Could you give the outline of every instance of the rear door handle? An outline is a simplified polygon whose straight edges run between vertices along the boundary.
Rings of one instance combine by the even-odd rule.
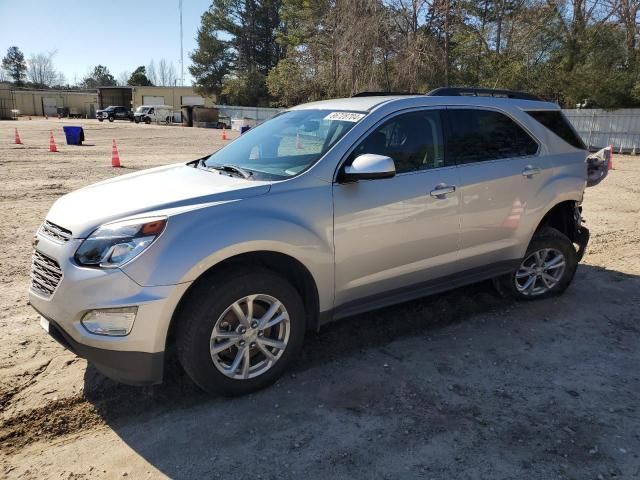
[[[522,175],[529,178],[535,175],[537,175],[541,173],[541,169],[537,167],[534,167],[530,165],[529,165],[525,167],[526,168],[522,171]]]
[[[446,195],[456,192],[456,186],[452,185],[449,185],[442,183],[436,186],[430,193],[432,197],[441,199],[446,197]]]

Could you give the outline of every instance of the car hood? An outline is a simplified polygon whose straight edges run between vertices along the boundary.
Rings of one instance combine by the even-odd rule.
[[[194,168],[185,164],[176,164],[147,170],[121,176],[91,185],[63,196],[54,203],[47,216],[47,220],[72,232],[73,238],[84,238],[100,225],[112,221],[135,215],[185,207],[190,207],[210,203],[237,200],[265,194],[270,190],[270,182],[247,180],[222,174],[218,172]]]

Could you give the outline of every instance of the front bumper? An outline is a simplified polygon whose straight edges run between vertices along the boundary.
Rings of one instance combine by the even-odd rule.
[[[119,269],[102,269],[79,267],[73,261],[73,256],[82,240],[73,238],[66,242],[57,241],[38,232],[36,250],[57,262],[62,272],[62,277],[52,295],[48,296],[33,288],[29,289],[29,300],[34,309],[50,323],[49,333],[68,349],[91,362],[106,375],[121,382],[135,384],[150,384],[162,382],[162,366],[168,329],[174,310],[189,284],[146,287],[140,286]],[[130,333],[125,336],[107,336],[90,333],[81,323],[82,318],[89,310],[126,307],[137,306],[138,310]]]
[[[132,351],[117,351],[93,347],[77,342],[54,321],[43,316],[48,324],[47,329],[49,335],[67,349],[78,356],[87,360],[106,376],[120,382],[132,385],[149,385],[161,383],[163,378],[164,352],[151,353]]]

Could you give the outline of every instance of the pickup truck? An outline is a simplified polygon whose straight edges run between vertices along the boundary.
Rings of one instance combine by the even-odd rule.
[[[104,109],[98,110],[96,112],[96,118],[101,122],[106,119],[112,122],[117,119],[120,120],[126,120],[133,121],[133,115],[129,109],[123,106],[109,106]]]

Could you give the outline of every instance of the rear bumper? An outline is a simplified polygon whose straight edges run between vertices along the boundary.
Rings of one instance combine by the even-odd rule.
[[[590,238],[590,233],[588,229],[582,226],[576,231],[574,240],[579,246],[577,253],[578,257],[578,261],[581,261],[583,257]]]
[[[132,351],[118,351],[103,349],[82,344],[76,341],[61,327],[54,321],[43,316],[49,322],[48,331],[50,336],[67,349],[78,356],[87,360],[106,376],[120,382],[132,385],[149,385],[161,383],[163,378],[164,352],[153,353]]]

